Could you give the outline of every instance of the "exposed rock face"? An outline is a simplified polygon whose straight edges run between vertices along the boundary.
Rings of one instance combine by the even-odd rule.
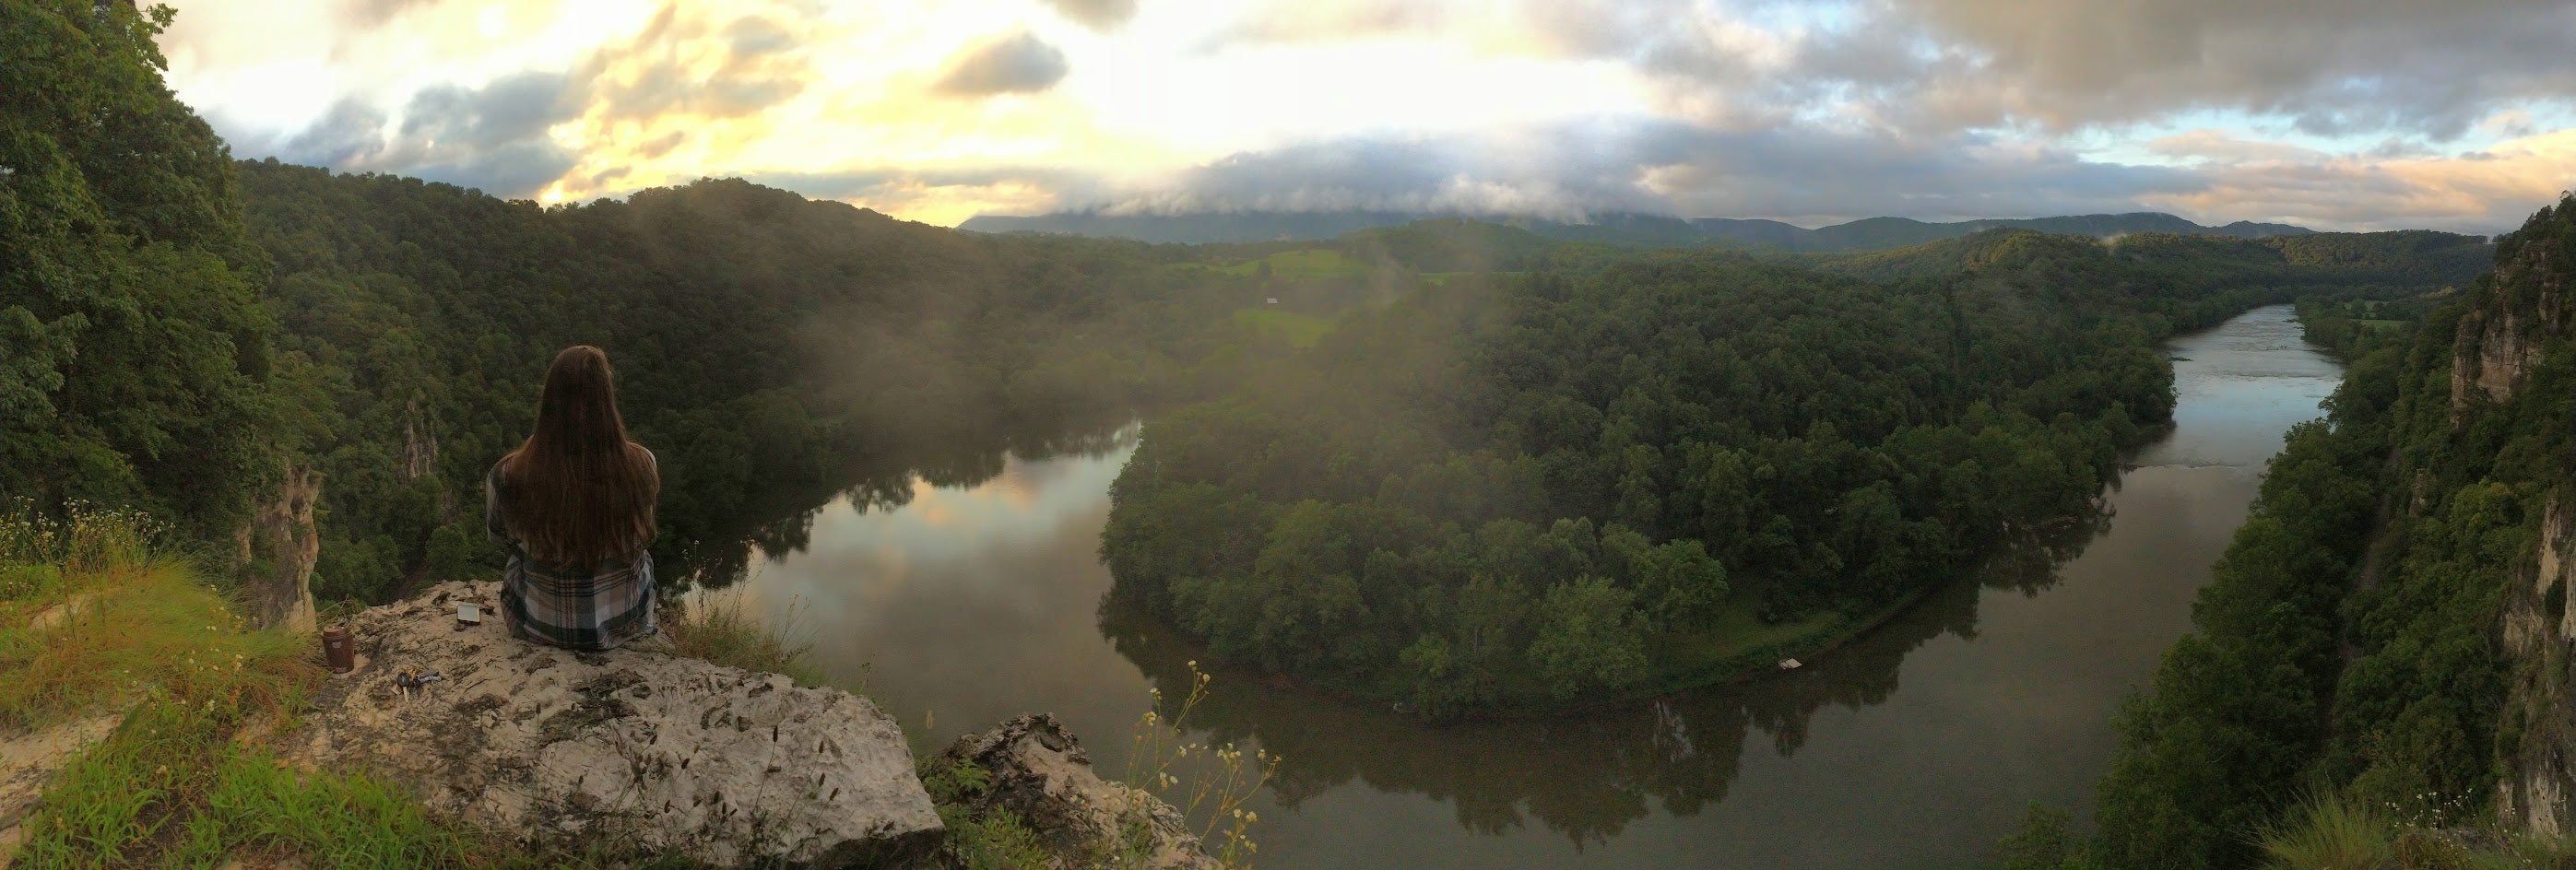
[[[356,671],[330,681],[308,726],[289,749],[296,761],[322,766],[371,769],[410,785],[431,807],[497,832],[539,841],[626,840],[644,854],[672,851],[719,866],[914,867],[933,861],[944,833],[897,725],[870,701],[835,690],[797,687],[789,679],[651,651],[575,652],[513,640],[499,622],[497,583],[447,583],[411,600],[366,611],[350,621],[361,658]],[[476,602],[487,617],[481,626],[463,627],[455,618],[459,602]],[[401,671],[435,672],[443,679],[407,691],[396,678]]]
[[[2538,835],[2557,836],[2576,832],[2576,809],[2570,806],[2571,791],[2576,791],[2576,670],[2570,670],[2571,638],[2576,638],[2576,610],[2567,606],[2576,559],[2576,481],[2563,481],[2544,507],[2537,551],[2513,579],[2499,613],[2500,640],[2512,669],[2498,749],[2505,767],[2497,787],[2497,815]],[[2504,403],[2525,385],[2529,372],[2545,359],[2544,346],[2567,335],[2576,321],[2576,301],[2566,293],[2571,248],[2565,235],[2544,233],[2509,246],[2491,277],[2475,289],[2475,306],[2460,322],[2452,370],[2452,423],[2460,425],[2480,399]]]
[[[248,615],[255,626],[310,630],[315,627],[315,607],[310,588],[310,578],[319,553],[319,538],[315,528],[313,511],[321,493],[322,473],[298,464],[289,464],[276,501],[258,505],[250,524],[240,532],[241,559],[268,558],[271,568],[250,578],[246,591]]]
[[[2493,275],[2489,302],[2471,311],[2458,324],[2451,377],[2452,419],[2457,424],[2476,395],[2497,403],[2510,399],[2542,357],[2545,338],[2565,335],[2571,319],[2565,292],[2565,280],[2548,244],[2523,245],[2510,260],[2499,263]]]
[[[437,472],[440,455],[440,443],[437,436],[438,423],[428,410],[425,396],[416,390],[407,401],[403,420],[404,434],[400,474],[404,480],[413,481],[434,476]],[[463,518],[465,505],[454,488],[442,486],[437,489],[437,510],[440,523],[453,523]]]
[[[1186,827],[1178,811],[1147,793],[1103,780],[1093,772],[1086,752],[1051,714],[1034,714],[1009,720],[989,731],[962,737],[942,753],[942,762],[970,761],[990,773],[990,785],[982,794],[971,797],[968,809],[980,813],[1000,807],[1017,815],[1041,836],[1050,852],[1078,866],[1073,857],[1089,854],[1116,838],[1125,819],[1144,821],[1152,841],[1144,867],[1160,870],[1207,870],[1216,866]]]
[[[416,391],[407,402],[404,421],[403,476],[405,480],[415,480],[435,474],[439,451],[439,445],[434,433],[434,424],[424,409],[424,397]]]
[[[2500,402],[2510,399],[2523,380],[2528,369],[2539,362],[2539,349],[2527,337],[2520,318],[2509,310],[2490,316],[2482,312],[2465,317],[2460,322],[2451,381],[2452,405],[2455,414],[2463,412],[2472,400],[2472,389],[2491,401]]]
[[[2499,747],[2507,762],[2507,773],[2498,784],[2498,815],[2505,820],[2518,821],[2525,830],[2553,838],[2576,829],[2567,788],[2576,775],[2576,715],[2571,715],[2566,665],[2569,637],[2576,637],[2576,612],[2566,607],[2570,567],[2576,561],[2576,511],[2555,496],[2545,506],[2537,559],[2530,582],[2519,584],[2506,598],[2502,612],[2502,637],[2507,655],[2516,663],[2504,717],[2522,722],[2520,744]]]

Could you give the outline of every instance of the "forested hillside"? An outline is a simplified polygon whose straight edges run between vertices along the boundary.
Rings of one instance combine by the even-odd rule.
[[[75,501],[137,508],[242,558],[267,558],[250,521],[255,508],[307,513],[321,534],[314,584],[321,596],[380,601],[423,579],[468,574],[492,557],[475,522],[484,467],[525,433],[544,361],[563,344],[606,346],[622,373],[629,421],[664,460],[663,550],[676,570],[724,579],[748,540],[794,544],[803,514],[845,490],[888,501],[909,497],[899,475],[944,462],[972,475],[1011,441],[1059,437],[1074,417],[1119,421],[1139,402],[1207,393],[1288,344],[1232,318],[1265,294],[1302,295],[1326,309],[1371,272],[1310,281],[1173,266],[1171,255],[1121,241],[966,235],[727,179],[556,209],[417,180],[232,160],[220,139],[161,83],[155,37],[169,15],[112,3],[0,5],[0,94],[0,305],[0,493],[52,513]]]
[[[2384,275],[2293,264],[2257,243],[2189,237],[2141,238],[2169,255],[2143,256],[2087,238],[2002,230],[1908,258],[1956,257],[1940,277],[1876,284],[1720,253],[1563,262],[1528,278],[1451,283],[1345,319],[1315,351],[1264,371],[1228,397],[1154,419],[1118,484],[1102,550],[1124,597],[1206,639],[1212,654],[1437,715],[1536,706],[1714,680],[1849,631],[1966,569],[1998,542],[2085,510],[2125,449],[2168,419],[2171,372],[2153,342],[2311,286],[2375,285]]]
[[[663,457],[662,551],[675,567],[725,580],[747,537],[783,546],[801,539],[800,517],[844,490],[897,502],[910,494],[900,480],[928,455],[974,464],[1024,431],[1052,437],[1078,420],[1114,421],[1144,400],[1190,394],[1198,380],[1227,384],[1271,344],[1226,328],[1227,317],[1264,288],[1257,277],[1163,267],[1130,242],[965,235],[730,179],[640,192],[628,199],[549,209],[410,178],[344,175],[264,161],[241,166],[252,234],[276,262],[267,303],[278,323],[286,407],[326,480],[318,593],[380,601],[411,579],[460,576],[490,557],[480,534],[480,480],[489,463],[525,435],[545,360],[563,345],[586,341],[607,348],[620,373],[626,415],[638,437]]]
[[[2407,288],[2464,286],[2489,266],[2496,248],[2479,237],[2420,230],[2371,233],[2317,233],[2250,238],[2172,233],[2137,233],[2100,241],[2097,259],[2119,259],[2189,282],[2230,281],[2280,288],[2307,286],[2323,292],[2397,293]],[[1935,278],[1970,269],[1982,269],[2028,245],[2054,245],[2065,252],[2054,259],[2084,260],[2073,248],[2087,237],[2003,228],[1891,251],[1853,254],[1807,254],[1793,260],[1819,269],[1877,280]]]
[[[2569,353],[2569,279],[2576,266],[2576,200],[2562,200],[2495,244],[2495,271],[2420,315],[2425,305],[2303,304],[2310,332],[2352,362],[2325,420],[2296,428],[2269,468],[2259,501],[2194,607],[2195,632],[2170,649],[2149,690],[2123,710],[2121,750],[2099,790],[2099,841],[2090,859],[2108,867],[2244,868],[2311,831],[2362,831],[2348,855],[2390,854],[2391,825],[2436,828],[2493,818],[2507,831],[2566,831],[2569,734],[2566,605],[2570,452],[2576,449],[2576,353]]]
[[[141,508],[204,538],[226,537],[246,519],[253,499],[294,449],[276,424],[278,400],[270,391],[272,323],[259,298],[269,262],[245,235],[232,162],[211,130],[162,86],[154,36],[169,17],[166,9],[147,16],[124,4],[78,5],[85,15],[15,3],[0,8],[0,186],[0,495],[52,506],[71,500]]]

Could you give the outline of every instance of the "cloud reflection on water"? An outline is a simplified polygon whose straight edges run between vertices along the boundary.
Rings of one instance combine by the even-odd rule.
[[[2245,514],[2263,461],[2336,383],[2338,368],[2303,344],[2286,308],[2271,308],[2177,342],[2177,431],[2143,453],[2110,497],[2107,524],[2084,524],[1976,583],[1955,584],[1848,647],[1813,659],[1800,672],[1564,717],[1435,727],[1224,668],[1195,722],[1215,737],[1284,754],[1280,778],[1260,800],[1262,857],[1270,867],[1703,867],[1714,855],[1739,868],[1827,868],[1983,862],[2029,800],[2083,806],[2114,745],[2109,714],[2188,625],[2189,601]],[[870,691],[926,748],[1018,713],[1050,709],[1086,738],[1098,765],[1115,774],[1149,686],[1182,692],[1192,645],[1100,604],[1112,581],[1095,557],[1110,485],[1133,443],[1113,437],[1046,460],[1003,456],[986,479],[952,473],[952,487],[911,480],[908,504],[871,511],[846,498],[816,515],[806,549],[759,562],[746,590],[772,615],[801,598],[823,665],[846,676],[873,662]]]

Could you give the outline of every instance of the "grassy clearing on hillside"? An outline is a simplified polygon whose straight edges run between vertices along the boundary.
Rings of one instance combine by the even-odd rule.
[[[1258,332],[1278,334],[1292,346],[1300,348],[1312,347],[1334,328],[1333,321],[1321,317],[1266,307],[1251,307],[1238,310],[1233,317],[1235,323]]]
[[[1748,595],[1730,599],[1719,607],[1709,641],[1692,653],[1695,660],[1711,664],[1734,659],[1759,650],[1810,642],[1831,632],[1850,618],[1836,612],[1818,613],[1796,621],[1776,623],[1764,622],[1757,613],[1759,603]]]
[[[1420,276],[1426,284],[1443,285],[1458,279],[1482,276],[1507,277],[1522,277],[1531,273],[1525,271],[1455,271],[1451,272],[1424,272]]]
[[[1178,267],[1239,276],[1258,276],[1266,264],[1271,277],[1286,280],[1323,280],[1364,277],[1370,272],[1368,265],[1330,249],[1300,249],[1274,254],[1264,258],[1222,265],[1194,264],[1180,264]]]

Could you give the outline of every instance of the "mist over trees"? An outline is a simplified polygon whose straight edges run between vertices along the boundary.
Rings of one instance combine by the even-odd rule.
[[[1191,390],[1285,346],[1233,330],[1227,316],[1259,289],[1251,279],[1162,269],[1136,244],[964,235],[731,179],[640,192],[627,200],[548,208],[402,177],[341,175],[267,161],[242,165],[253,234],[277,262],[270,297],[293,416],[324,475],[325,537],[317,593],[381,601],[415,580],[470,575],[490,559],[475,516],[484,469],[525,435],[545,361],[564,344],[595,343],[610,353],[633,434],[660,454],[664,471],[661,553],[669,564],[723,583],[751,537],[792,547],[802,530],[773,521],[800,517],[846,491],[896,501],[910,493],[884,479],[962,442],[997,450],[1016,432],[1040,439],[1080,425],[1114,425],[1138,403]]]
[[[2086,510],[2120,456],[2171,417],[2171,375],[2154,342],[2315,285],[2362,286],[2412,273],[2292,264],[2266,241],[2138,235],[2109,246],[2088,238],[2003,229],[1920,249],[1829,261],[1824,268],[1890,278],[1880,285],[1730,254],[1631,254],[1598,261],[1573,248],[1527,277],[1452,281],[1343,318],[1315,351],[1261,371],[1225,398],[1156,417],[1117,484],[1102,550],[1126,597],[1208,641],[1211,654],[1440,716],[1497,708],[1528,708],[1710,682],[1863,623],[1964,572],[2001,541]]]
[[[2198,234],[2244,238],[2305,235],[2313,231],[2293,225],[2239,221],[2222,226],[2205,226],[2168,214],[2148,212],[2031,218],[1929,222],[1899,217],[1874,217],[1810,229],[1774,220],[1713,217],[1693,218],[1629,212],[1594,213],[1580,220],[1555,220],[1505,215],[1433,215],[1434,220],[1471,220],[1514,227],[1548,239],[1645,247],[1733,246],[1781,252],[1848,252],[1896,249],[1998,229],[2022,229],[2048,233],[2113,236],[2135,233]],[[1426,218],[1423,214],[1379,211],[1257,211],[1160,214],[1072,211],[1029,216],[976,215],[959,228],[979,232],[1042,232],[1172,243],[1315,242],[1375,228],[1403,226]]]

